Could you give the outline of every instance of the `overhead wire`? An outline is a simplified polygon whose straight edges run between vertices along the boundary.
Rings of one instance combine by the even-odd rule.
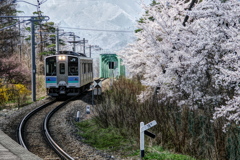
[[[94,31],[109,32],[114,32],[129,33],[134,33],[134,31],[119,30],[111,30],[99,29],[95,29],[81,28],[66,27],[59,27],[61,28],[70,29],[81,30]]]

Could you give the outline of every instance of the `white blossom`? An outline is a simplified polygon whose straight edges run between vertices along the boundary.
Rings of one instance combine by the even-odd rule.
[[[240,5],[238,0],[229,0],[223,3],[219,0],[204,0],[194,5],[192,9],[188,10],[190,2],[186,3],[185,0],[156,0],[157,4],[152,6],[144,6],[146,13],[142,18],[142,22],[137,27],[142,30],[136,34],[137,41],[129,46],[119,54],[124,60],[124,64],[128,66],[129,72],[134,76],[138,75],[142,76],[142,84],[150,86],[160,86],[159,93],[178,102],[178,106],[187,105],[191,108],[206,107],[216,107],[216,112],[212,118],[216,119],[220,117],[224,117],[229,121],[239,124],[240,118],[239,99],[240,87],[240,66],[239,62],[240,52],[240,35],[239,37],[240,26],[239,22],[240,18]],[[188,21],[183,26],[183,21],[187,14],[189,16]]]

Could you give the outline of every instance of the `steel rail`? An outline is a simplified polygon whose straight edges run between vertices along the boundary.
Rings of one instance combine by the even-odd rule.
[[[76,97],[73,97],[64,102],[55,108],[50,112],[47,115],[44,120],[43,125],[44,137],[45,135],[46,140],[49,144],[62,159],[70,160],[74,160],[75,159],[68,154],[55,142],[51,136],[49,129],[49,122],[53,114],[56,112],[62,107],[71,101],[78,97],[79,96],[74,96]]]
[[[62,159],[73,160],[75,159],[68,154],[55,142],[51,136],[49,129],[49,122],[53,114],[59,110],[60,108],[64,106],[71,101],[77,98],[81,93],[80,94],[65,101],[56,107],[46,115],[46,116],[43,123],[43,130],[44,136],[47,142],[53,149]],[[23,138],[24,133],[24,129],[27,121],[36,113],[42,109],[52,104],[58,100],[54,100],[35,109],[29,113],[24,117],[19,125],[18,130],[18,138],[19,144],[21,144],[24,148],[28,149],[25,143],[24,136]]]
[[[55,100],[52,101],[41,106],[37,108],[30,112],[23,118],[18,127],[17,134],[18,141],[20,145],[21,145],[26,149],[28,149],[25,143],[24,136],[23,137],[24,133],[24,129],[27,122],[33,115],[42,109],[54,103],[55,102],[57,101]]]
[[[47,114],[44,120],[43,125],[43,129],[44,135],[46,139],[46,140],[49,144],[62,159],[70,160],[74,160],[74,158],[72,157],[63,150],[53,139],[49,130],[49,122],[54,113],[58,111],[61,108],[71,101],[75,99],[85,92],[84,90],[81,94],[80,92],[79,95],[73,97],[64,102],[55,108]]]

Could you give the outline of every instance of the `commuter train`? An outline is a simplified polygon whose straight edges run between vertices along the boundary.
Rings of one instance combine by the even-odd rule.
[[[93,80],[93,59],[87,57],[83,54],[70,51],[60,51],[59,54],[45,57],[44,63],[46,80],[46,84],[47,94],[50,96],[56,97],[63,96],[73,96],[77,95],[81,92],[87,88],[89,88]]]

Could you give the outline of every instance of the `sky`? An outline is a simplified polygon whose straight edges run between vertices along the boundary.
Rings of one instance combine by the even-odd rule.
[[[102,47],[100,48],[111,50],[119,50],[126,46],[126,45],[134,40],[134,31],[136,28],[136,23],[144,11],[143,11],[141,7],[141,3],[149,4],[151,0],[109,0],[38,0],[41,2],[45,2],[40,5],[40,9],[43,13],[43,15],[50,17],[50,21],[55,22],[56,25],[66,32],[73,32],[80,37],[80,39],[84,38],[89,40],[90,45],[98,45]],[[36,6],[31,5],[33,4],[37,4],[37,0],[26,0],[22,2],[24,0],[17,0],[17,9],[24,12],[18,15],[25,16],[32,16],[34,11],[36,11]],[[27,2],[31,3],[31,4],[25,3]]]

